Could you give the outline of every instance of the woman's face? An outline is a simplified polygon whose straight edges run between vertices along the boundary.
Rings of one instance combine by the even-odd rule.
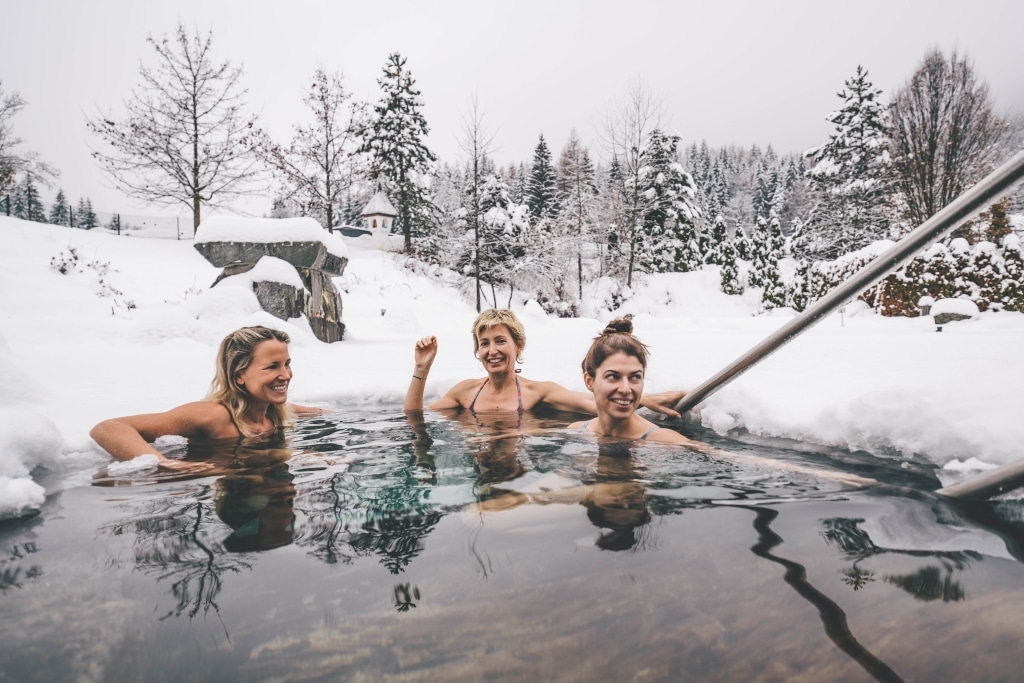
[[[622,352],[618,352],[608,357],[596,370],[594,378],[584,374],[585,384],[593,393],[598,413],[607,415],[615,419],[629,418],[639,405],[644,385],[644,368],[638,358]]]
[[[246,369],[238,375],[237,381],[255,400],[272,404],[286,404],[289,384],[292,377],[291,362],[287,344],[275,339],[270,339],[255,345],[252,361]]]
[[[477,356],[489,374],[497,374],[514,371],[515,362],[521,350],[516,344],[508,326],[501,324],[496,326],[489,328],[478,334],[478,343]]]

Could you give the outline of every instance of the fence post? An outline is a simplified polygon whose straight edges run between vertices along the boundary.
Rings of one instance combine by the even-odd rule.
[[[117,231],[117,235],[120,236],[121,226],[120,214],[115,214],[116,227]]]

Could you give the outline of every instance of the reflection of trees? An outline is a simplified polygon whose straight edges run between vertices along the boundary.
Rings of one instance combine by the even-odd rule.
[[[22,567],[17,565],[23,560],[38,551],[35,542],[30,541],[15,545],[11,548],[9,557],[0,560],[0,591],[5,591],[11,588],[21,588],[26,581],[33,581],[41,577],[43,572],[41,566],[33,564],[22,572]]]
[[[335,474],[329,478],[307,484],[297,502],[307,521],[295,543],[301,546],[313,546],[312,555],[330,564],[349,563],[357,556],[377,555],[392,574],[400,574],[423,549],[423,540],[443,517],[444,512],[435,508],[429,500],[429,482],[421,482],[422,472],[416,461],[422,459],[414,457],[400,463],[391,461],[356,464],[348,472]]]
[[[144,505],[132,506],[129,518],[100,527],[99,532],[117,536],[128,533],[135,534],[134,551],[135,569],[156,577],[158,581],[170,581],[176,605],[165,617],[186,615],[192,619],[201,609],[205,615],[211,609],[218,613],[217,597],[222,589],[224,575],[252,568],[252,563],[243,555],[229,553],[218,543],[211,540],[223,533],[224,525],[215,515],[210,486],[203,483],[190,498],[165,497],[146,501]]]
[[[751,547],[753,554],[785,567],[784,581],[817,609],[826,634],[833,643],[856,662],[876,680],[884,682],[903,681],[891,668],[862,645],[850,631],[845,613],[839,605],[812,585],[807,578],[806,568],[801,564],[774,554],[770,550],[783,543],[783,539],[771,529],[771,522],[779,515],[778,511],[769,508],[751,507],[756,516],[753,526],[758,534],[758,543]],[[863,537],[870,542],[865,533]]]
[[[874,579],[874,573],[860,567],[860,563],[869,558],[889,554],[916,557],[928,557],[938,561],[939,566],[929,565],[912,574],[906,575],[884,575],[883,580],[904,590],[919,600],[930,601],[940,599],[945,602],[965,600],[966,594],[961,584],[953,578],[953,573],[961,571],[970,566],[971,561],[978,561],[983,558],[976,551],[921,551],[881,548],[874,544],[866,532],[859,528],[864,519],[830,518],[822,521],[822,537],[831,545],[835,545],[852,562],[850,567],[844,569],[844,582],[857,590]]]

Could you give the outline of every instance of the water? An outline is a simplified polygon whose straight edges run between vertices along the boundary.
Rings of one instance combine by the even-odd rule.
[[[833,472],[855,472],[881,483],[855,490],[831,478],[652,445],[601,447],[582,434],[545,428],[564,425],[566,416],[483,422],[428,414],[426,423],[410,424],[397,409],[344,408],[344,420],[317,418],[301,422],[288,446],[195,454],[218,463],[213,473],[191,479],[145,475],[75,484],[50,497],[40,515],[0,525],[0,681],[627,681],[1016,680],[1024,631],[1024,525],[1018,501],[952,507],[927,492],[939,487],[929,466],[860,454],[820,452],[799,444],[716,437],[688,424],[680,429],[732,452]]]

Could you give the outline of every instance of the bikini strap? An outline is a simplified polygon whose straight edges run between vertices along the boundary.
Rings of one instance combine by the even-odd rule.
[[[470,412],[475,414],[474,408],[475,402],[479,396],[482,390],[489,380],[489,376],[487,379],[486,377],[476,393],[468,408]]]
[[[585,431],[589,428],[589,424],[594,420],[592,419],[583,423],[580,428],[580,431]]]
[[[521,416],[524,412],[522,396],[520,382],[518,376],[515,376],[515,381],[517,390],[518,404],[518,414]]]
[[[656,425],[650,429],[643,434],[640,438],[642,440],[646,440],[650,434],[651,434],[656,431],[660,428],[660,427]]]

